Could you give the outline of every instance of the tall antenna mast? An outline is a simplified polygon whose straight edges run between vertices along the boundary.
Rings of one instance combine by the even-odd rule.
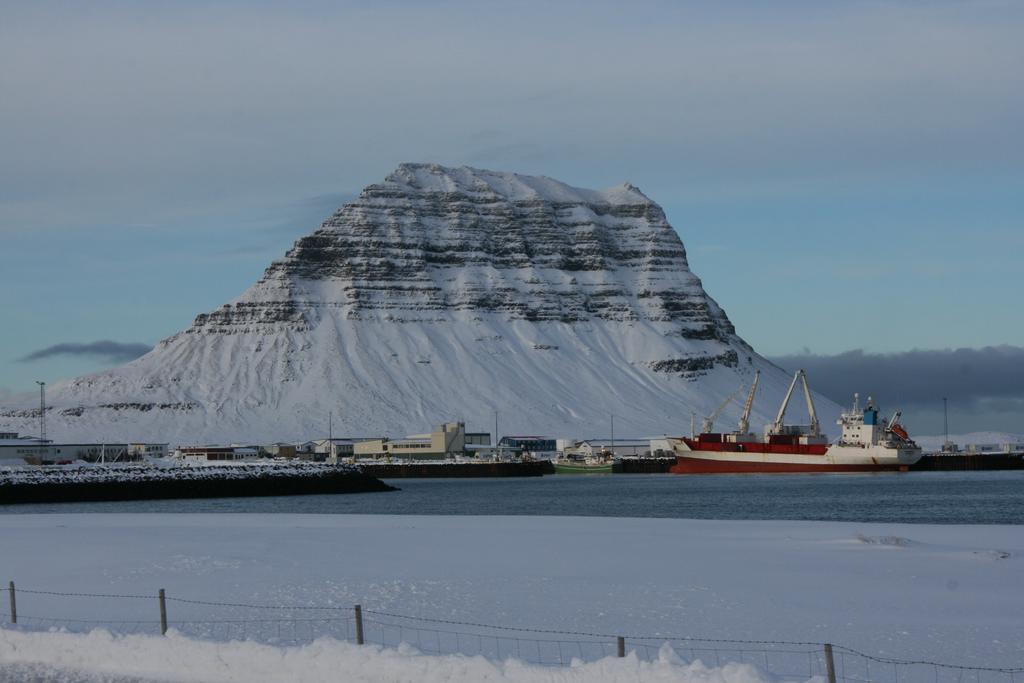
[[[45,415],[45,382],[36,381],[40,388],[40,443],[45,444],[46,442]]]
[[[947,398],[943,396],[944,416],[944,445],[949,444],[948,427],[948,419]]]
[[[615,440],[614,431],[614,415],[612,414],[610,415],[611,445],[611,450],[614,455]]]

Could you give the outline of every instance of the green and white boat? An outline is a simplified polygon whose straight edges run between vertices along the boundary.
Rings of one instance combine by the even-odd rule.
[[[553,465],[554,469],[557,474],[611,474],[614,470],[614,460],[610,457],[590,457],[592,458],[580,459],[560,458],[553,461]]]

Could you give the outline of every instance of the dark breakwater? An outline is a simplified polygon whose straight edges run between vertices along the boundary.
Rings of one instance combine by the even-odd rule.
[[[371,475],[351,468],[276,471],[266,468],[248,472],[244,477],[233,473],[203,472],[203,476],[168,476],[164,470],[162,476],[94,479],[63,476],[39,477],[31,481],[0,481],[0,505],[13,504],[122,501],[149,500],[283,496],[380,492],[398,490]],[[190,473],[185,468],[180,474]]]
[[[920,460],[909,468],[914,471],[969,471],[992,470],[1024,470],[1024,454],[1018,453],[958,453],[956,454],[930,454],[922,456]]]

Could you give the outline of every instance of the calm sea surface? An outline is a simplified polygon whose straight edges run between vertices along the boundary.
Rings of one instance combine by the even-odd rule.
[[[1,506],[0,514],[51,512],[225,512],[361,514],[520,515],[537,515],[862,521],[961,524],[1024,524],[1024,472],[926,472],[912,473],[780,475],[554,475],[541,478],[388,480],[402,490],[388,493],[92,503]]]

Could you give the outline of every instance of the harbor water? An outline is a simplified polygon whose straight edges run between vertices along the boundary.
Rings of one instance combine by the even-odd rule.
[[[384,493],[54,504],[0,506],[0,513],[81,512],[189,513],[193,512],[371,514],[596,516],[722,519],[764,519],[963,524],[1024,524],[1024,472],[991,471],[987,472],[928,472],[857,474],[744,475],[558,475],[541,477],[476,479],[407,479],[385,480],[402,490]]]

